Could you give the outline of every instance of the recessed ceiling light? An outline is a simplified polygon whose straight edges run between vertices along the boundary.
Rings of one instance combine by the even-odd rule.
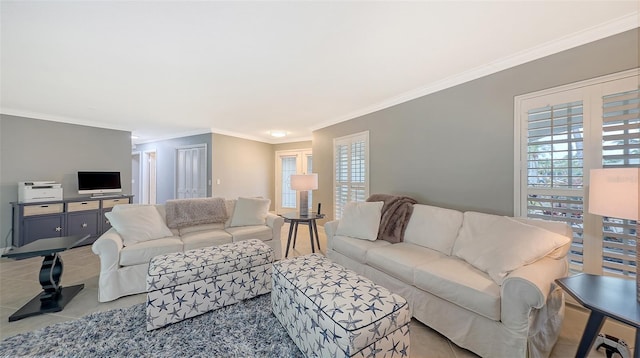
[[[131,135],[131,139],[138,139],[139,137],[135,135]]]
[[[288,134],[284,131],[280,131],[276,130],[275,131],[271,131],[269,132],[272,137],[280,138],[283,137],[284,137]]]

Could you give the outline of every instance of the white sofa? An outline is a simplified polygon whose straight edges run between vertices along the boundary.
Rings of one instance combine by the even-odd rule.
[[[265,213],[266,217],[263,225],[232,226],[232,217],[236,200],[226,200],[226,206],[229,217],[227,222],[195,225],[172,229],[164,228],[170,231],[170,236],[128,244],[116,229],[112,228],[99,237],[92,245],[92,250],[100,259],[100,268],[98,298],[100,302],[112,301],[123,296],[146,292],[146,277],[149,263],[154,256],[218,245],[252,239],[258,239],[269,245],[274,251],[274,259],[280,259],[282,255],[281,236],[281,228],[284,223],[284,218],[270,213]],[[165,205],[155,205],[162,222],[161,226],[166,223],[166,216]],[[141,206],[136,204],[114,206],[113,212],[118,212]]]
[[[553,280],[568,275],[568,262],[566,256],[570,247],[571,228],[565,223],[498,216],[473,212],[463,212],[431,206],[416,204],[406,228],[403,242],[393,244],[379,240],[365,240],[340,234],[340,221],[332,221],[325,224],[327,239],[327,256],[335,262],[354,270],[407,299],[413,317],[439,332],[458,345],[485,357],[544,357],[549,355],[557,339],[564,314],[564,296]],[[539,258],[528,257],[522,265],[516,263],[524,256],[532,256],[537,249]],[[506,271],[497,270],[501,265],[507,267]],[[545,237],[537,245],[536,237]]]

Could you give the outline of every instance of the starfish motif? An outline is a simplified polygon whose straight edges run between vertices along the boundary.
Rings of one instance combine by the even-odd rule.
[[[348,318],[346,320],[342,320],[338,322],[341,323],[343,323],[346,330],[349,330],[350,328],[354,329],[358,328],[357,325],[357,323],[362,322],[362,319],[354,319],[351,314],[348,314]]]
[[[148,297],[148,298],[147,302],[146,307],[156,307],[152,304],[157,300],[157,298],[151,299],[151,297]]]
[[[376,311],[381,311],[382,313],[382,310],[376,307],[375,306],[375,301],[374,303],[370,305],[365,305],[368,307],[364,310],[366,311],[370,311],[375,315],[373,316],[377,316]]]

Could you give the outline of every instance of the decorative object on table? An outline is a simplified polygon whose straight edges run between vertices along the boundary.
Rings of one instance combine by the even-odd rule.
[[[84,284],[67,287],[61,287],[60,282],[63,270],[63,263],[61,258],[58,253],[74,247],[91,236],[89,234],[84,236],[71,236],[40,239],[16,249],[10,251],[2,256],[10,258],[23,259],[41,256],[43,257],[43,261],[39,275],[39,280],[42,287],[43,291],[8,318],[10,322],[33,316],[42,314],[62,311],[68,302],[84,288]]]
[[[594,169],[590,171],[589,207],[588,211],[593,214],[621,219],[633,220],[637,222],[640,218],[639,182],[638,177],[640,172],[640,168],[608,168],[604,169]],[[636,267],[640,267],[640,241],[638,231],[636,229],[636,258],[637,262]],[[636,294],[638,302],[640,302],[640,275],[636,274]]]
[[[271,296],[267,294],[255,298],[243,301],[160,329],[147,332],[145,328],[145,302],[130,307],[91,314],[79,319],[56,324],[34,331],[16,335],[0,341],[0,351],[3,356],[32,357],[199,357],[286,357],[297,358],[303,355],[271,312]]]
[[[308,193],[310,190],[314,190],[318,189],[318,176],[315,172],[310,174],[291,175],[290,180],[291,185],[291,189],[299,191],[300,197],[300,205],[299,210],[301,216],[309,215],[309,210]]]

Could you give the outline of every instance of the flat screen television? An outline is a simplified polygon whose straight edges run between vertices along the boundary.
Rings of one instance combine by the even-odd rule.
[[[96,171],[78,171],[78,193],[83,194],[102,195],[110,193],[118,193],[122,192],[120,172]]]

